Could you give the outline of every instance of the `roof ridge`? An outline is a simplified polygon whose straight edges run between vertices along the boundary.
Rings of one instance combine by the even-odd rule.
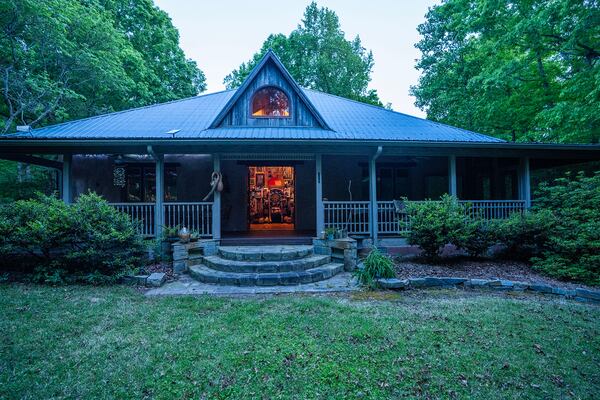
[[[444,127],[448,127],[460,130],[469,133],[500,141],[501,142],[506,142],[505,140],[488,135],[458,127],[423,118],[393,110],[388,109],[384,107],[371,104],[329,93],[309,88],[302,87],[302,90],[305,90],[320,94],[321,94],[359,104],[360,105],[371,107],[379,110],[389,112],[411,118],[430,123],[440,126]]]
[[[79,119],[72,120],[45,126],[37,128],[31,130],[31,132],[35,132],[36,130],[40,130],[51,127],[58,127],[76,122],[87,121],[113,115],[117,115],[124,114],[130,112],[166,105],[210,96],[224,93],[226,92],[235,91],[235,89],[228,89],[220,91],[182,98],[159,103],[150,104],[143,106],[128,109],[100,114]],[[22,135],[22,132],[14,132],[9,135],[15,134]]]

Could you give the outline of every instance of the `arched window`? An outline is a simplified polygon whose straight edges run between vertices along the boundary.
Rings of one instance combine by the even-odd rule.
[[[252,116],[255,117],[281,118],[290,116],[289,107],[289,100],[287,95],[281,90],[275,87],[264,87],[256,92],[252,98],[251,111]]]

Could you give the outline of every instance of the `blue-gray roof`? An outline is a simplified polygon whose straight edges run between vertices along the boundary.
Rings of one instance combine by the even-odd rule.
[[[22,133],[3,135],[4,138],[53,139],[173,139],[168,131],[179,130],[175,135],[175,139],[223,139],[316,140],[351,140],[458,142],[503,142],[502,140],[481,134],[400,113],[313,90],[302,89],[305,95],[320,114],[330,129],[291,127],[229,127],[210,129],[211,124],[235,93],[235,90],[226,91],[210,94],[83,119],[40,128],[26,134]]]

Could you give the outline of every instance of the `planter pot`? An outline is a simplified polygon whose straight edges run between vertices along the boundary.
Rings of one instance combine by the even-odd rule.
[[[182,243],[187,243],[190,241],[191,233],[186,227],[183,227],[178,233],[178,235]]]
[[[327,240],[334,240],[334,234],[327,234],[326,236]]]

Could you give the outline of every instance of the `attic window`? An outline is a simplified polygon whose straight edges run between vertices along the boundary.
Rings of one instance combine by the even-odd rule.
[[[252,98],[251,113],[253,117],[280,118],[290,117],[289,106],[289,100],[287,95],[280,89],[273,87],[264,87],[256,92]]]

